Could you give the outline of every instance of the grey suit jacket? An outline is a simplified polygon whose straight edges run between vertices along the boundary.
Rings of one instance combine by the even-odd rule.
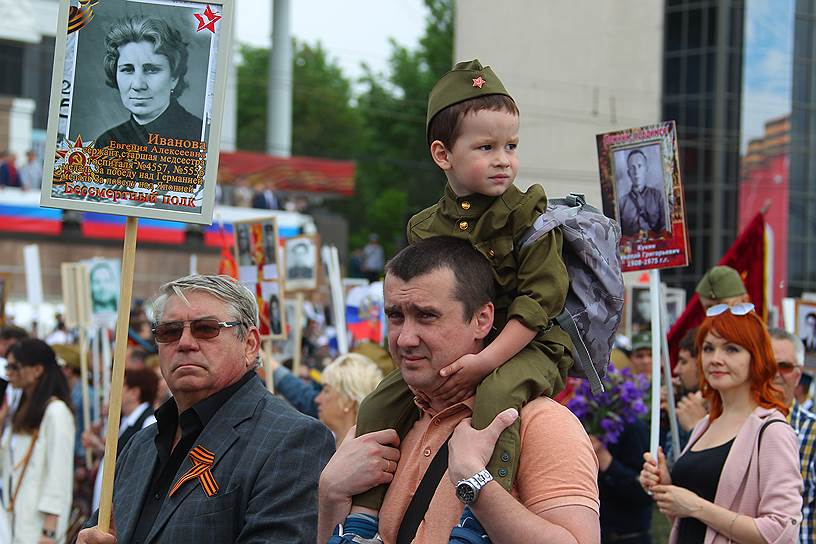
[[[208,497],[197,479],[186,483],[171,497],[166,498],[154,525],[147,538],[147,543],[314,543],[316,539],[318,478],[334,451],[334,440],[327,428],[313,418],[301,414],[267,391],[257,375],[239,389],[218,411],[204,429],[194,445],[201,445],[215,454],[215,460],[211,471],[219,487],[216,495]],[[136,434],[127,444],[117,462],[113,502],[113,515],[119,544],[130,542],[158,458],[154,441],[157,431],[155,424]],[[174,482],[191,468],[192,464],[188,456],[174,478]],[[96,514],[88,525],[96,525]]]

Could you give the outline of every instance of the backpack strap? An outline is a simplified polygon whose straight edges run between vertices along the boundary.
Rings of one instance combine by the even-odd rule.
[[[565,308],[555,319],[558,324],[569,336],[573,344],[578,360],[574,362],[580,365],[583,372],[590,384],[592,393],[596,395],[604,391],[605,389],[598,373],[592,362],[591,356],[572,316]]]
[[[445,471],[448,467],[448,444],[450,437],[445,442],[432,460],[419,485],[403,517],[396,540],[396,544],[411,544],[428,508],[435,491]]]

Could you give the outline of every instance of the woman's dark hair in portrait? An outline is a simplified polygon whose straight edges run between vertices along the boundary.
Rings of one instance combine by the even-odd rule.
[[[57,362],[54,350],[42,340],[31,338],[27,338],[19,341],[8,351],[14,358],[17,364],[23,367],[42,365],[43,371],[33,392],[31,398],[27,398],[27,393],[23,392],[18,409],[13,416],[12,427],[15,432],[33,433],[39,429],[47,407],[52,397],[64,401],[70,408],[70,391],[65,377]]]
[[[106,76],[106,84],[114,89],[118,89],[116,74],[119,57],[119,47],[129,43],[148,42],[153,44],[155,53],[163,55],[168,59],[172,78],[179,80],[172,93],[177,99],[188,86],[185,76],[188,68],[188,43],[184,41],[180,32],[161,19],[155,18],[132,17],[117,22],[110,28],[105,38],[106,51],[104,61],[104,68]]]

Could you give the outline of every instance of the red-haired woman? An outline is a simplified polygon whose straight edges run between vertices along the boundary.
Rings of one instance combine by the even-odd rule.
[[[685,450],[669,474],[661,451],[657,465],[649,453],[644,454],[645,462],[640,477],[641,486],[652,494],[660,510],[673,521],[670,543],[695,544],[755,543],[760,544],[795,543],[798,537],[802,501],[797,437],[785,418],[788,410],[783,404],[779,393],[772,385],[777,369],[769,337],[764,324],[754,311],[752,304],[741,303],[734,306],[718,305],[710,308],[697,336],[698,358],[702,374],[701,392],[710,404],[710,414],[695,426]]]

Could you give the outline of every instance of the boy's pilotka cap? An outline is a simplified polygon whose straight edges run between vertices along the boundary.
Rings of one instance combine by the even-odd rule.
[[[448,107],[466,100],[482,96],[498,94],[511,97],[500,80],[489,66],[483,67],[477,58],[471,61],[457,63],[453,68],[439,79],[432,89],[429,96],[426,123],[426,136],[431,121],[439,112]]]
[[[746,290],[739,273],[733,268],[726,266],[715,266],[706,273],[696,287],[695,292],[699,295],[709,299],[718,300],[740,296],[746,294]]]

